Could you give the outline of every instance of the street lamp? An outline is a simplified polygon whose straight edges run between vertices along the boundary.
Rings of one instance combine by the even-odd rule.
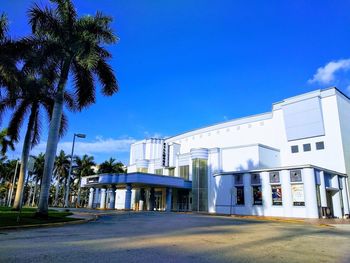
[[[73,158],[75,142],[75,137],[82,138],[86,138],[86,135],[84,134],[78,134],[74,133],[73,140],[71,155],[70,165],[68,175],[66,189],[66,194],[65,198],[64,207],[69,207],[69,199],[70,183],[70,179],[72,168]]]

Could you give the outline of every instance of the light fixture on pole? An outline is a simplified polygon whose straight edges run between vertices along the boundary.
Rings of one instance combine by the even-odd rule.
[[[74,151],[75,141],[75,137],[82,138],[86,138],[86,135],[84,134],[78,134],[74,133],[73,140],[71,155],[70,165],[68,175],[66,187],[66,193],[65,198],[64,207],[69,207],[69,200],[70,182],[70,178],[72,169],[73,159]]]

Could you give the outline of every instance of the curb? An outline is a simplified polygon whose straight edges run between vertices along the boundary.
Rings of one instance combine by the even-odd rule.
[[[92,221],[96,221],[98,218],[98,216],[94,214],[94,218],[86,219],[78,219],[74,221],[58,222],[54,223],[36,224],[28,225],[12,226],[0,227],[0,231],[3,230],[12,230],[25,229],[36,228],[53,227],[69,225],[82,224],[87,223]]]

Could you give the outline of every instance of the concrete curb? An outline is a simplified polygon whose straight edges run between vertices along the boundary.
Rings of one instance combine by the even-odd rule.
[[[74,221],[58,222],[52,223],[38,224],[24,225],[16,226],[12,226],[0,227],[0,231],[3,230],[12,230],[25,229],[36,228],[53,227],[69,225],[82,224],[97,220],[99,216],[95,214],[93,218],[85,219],[78,219]],[[73,214],[71,218],[75,218]]]

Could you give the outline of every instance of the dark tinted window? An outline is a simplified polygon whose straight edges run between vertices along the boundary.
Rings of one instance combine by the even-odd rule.
[[[311,144],[303,144],[303,148],[304,152],[311,151]]]
[[[293,145],[292,147],[291,145],[291,152],[294,153],[298,153],[299,151],[298,146],[297,145]]]
[[[321,142],[316,142],[316,150],[321,150],[325,148],[324,146],[324,142],[323,141]]]

